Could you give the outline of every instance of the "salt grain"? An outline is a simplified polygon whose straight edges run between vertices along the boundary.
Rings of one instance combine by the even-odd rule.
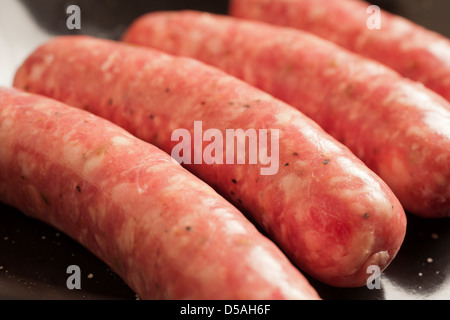
[[[433,261],[433,259],[432,258],[428,258],[427,261],[428,263],[432,263]]]

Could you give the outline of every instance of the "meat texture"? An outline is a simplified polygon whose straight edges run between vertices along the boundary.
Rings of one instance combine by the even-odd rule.
[[[409,78],[422,83],[450,101],[450,41],[447,37],[423,27],[411,21],[373,6],[368,2],[356,0],[231,0],[230,15],[241,18],[259,20],[274,24],[292,27],[310,32],[357,53],[381,62]]]
[[[259,232],[239,211],[205,183],[187,171],[161,150],[136,138],[112,123],[86,112],[40,96],[29,94],[13,89],[0,88],[0,201],[16,208],[31,217],[42,221],[59,229],[83,245],[106,263],[143,299],[244,300],[277,299],[321,299],[299,271],[273,243]]]
[[[297,110],[266,93],[217,69],[192,59],[172,56],[157,50],[147,49],[116,42],[86,37],[59,37],[41,46],[30,56],[17,73],[15,85],[26,90],[55,98],[77,107],[85,109],[114,122],[141,139],[153,144],[170,154],[179,143],[171,138],[176,129],[186,130],[195,137],[195,121],[201,121],[203,130],[215,129],[225,136],[228,129],[247,131],[279,130],[279,145],[270,150],[278,149],[279,170],[273,175],[262,175],[263,162],[252,164],[248,161],[242,164],[220,163],[185,164],[186,168],[212,186],[240,209],[279,245],[297,266],[317,279],[335,286],[359,286],[367,284],[367,266],[376,265],[383,271],[396,255],[403,241],[406,229],[406,217],[403,208],[389,187],[348,149],[323,131],[318,125]],[[210,146],[204,143],[201,152]],[[251,151],[246,144],[246,155]]]
[[[295,107],[315,121],[326,131],[348,147],[390,186],[407,211],[426,218],[450,217],[450,103],[421,84],[403,77],[396,72],[375,61],[364,58],[306,32],[267,24],[206,13],[188,11],[151,13],[140,18],[129,28],[123,38],[126,42],[158,49],[173,54],[192,57],[215,66],[260,88]]]

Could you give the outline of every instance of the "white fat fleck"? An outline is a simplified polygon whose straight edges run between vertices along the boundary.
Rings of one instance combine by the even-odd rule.
[[[411,150],[413,151],[417,151],[420,147],[420,145],[416,143],[413,143],[411,146]]]
[[[84,148],[80,145],[75,142],[74,143],[70,143],[66,145],[63,147],[63,151],[64,159],[65,159],[70,163],[72,163],[83,156],[84,150]]]
[[[425,123],[437,133],[447,139],[450,139],[450,112],[444,114],[444,112],[440,113],[436,112],[427,112],[424,119]]]
[[[299,297],[304,295],[301,291],[291,284],[287,277],[278,260],[277,260],[264,248],[259,246],[252,250],[248,258],[254,268],[254,270],[258,273],[269,282],[278,284],[283,294],[287,297]],[[264,266],[263,268],[260,266]]]
[[[114,63],[116,59],[117,55],[118,54],[113,53],[108,56],[108,57],[105,62],[101,65],[101,71],[103,72],[105,81],[108,82],[112,81],[114,78],[114,73],[119,73],[120,71]]]
[[[317,19],[322,17],[327,13],[326,8],[323,7],[319,5],[315,6],[312,6],[311,10],[308,10],[307,12],[309,20],[310,19],[313,21],[317,20]]]
[[[388,70],[386,66],[382,65],[384,64],[376,63],[369,62],[365,64],[364,71],[366,72],[356,72],[358,69],[354,69],[355,72],[353,72],[352,73],[352,78],[355,83],[357,82],[361,83],[367,81],[367,76],[368,74],[372,76],[379,75],[385,75]]]
[[[121,136],[116,136],[112,138],[112,143],[116,146],[129,146],[131,145],[131,141],[125,137]]]
[[[407,129],[407,135],[410,136],[425,138],[426,138],[426,131],[421,128],[422,127],[415,126],[411,126],[411,127]]]
[[[423,121],[430,129],[447,138],[450,138],[450,111],[439,105],[436,101],[433,96],[422,90],[417,90],[415,86],[405,85],[401,89],[402,95],[401,99],[405,100],[404,103],[415,107],[424,112],[424,116]],[[408,129],[408,134],[421,137],[427,133],[422,128],[413,126]],[[391,95],[386,98],[382,103],[387,104],[395,99],[399,99],[395,95],[396,91],[394,90]]]
[[[32,162],[31,163],[30,158],[27,153],[21,152],[20,151],[17,155],[17,162],[19,165],[22,171],[22,174],[25,176],[30,176],[34,170],[35,168],[34,162]]]
[[[180,174],[169,177],[168,186],[165,188],[171,192],[178,192],[183,191],[184,193],[186,189],[192,189],[196,190],[200,192],[215,192],[208,185],[204,183],[200,183],[200,181],[196,179],[190,179],[186,180],[185,176]]]
[[[433,96],[422,90],[418,90],[415,86],[405,85],[401,87],[402,97],[398,98],[396,95],[397,91],[394,90],[383,102],[383,104],[388,104],[395,99],[404,99],[403,103],[413,106],[424,112],[424,116],[423,121],[430,129],[447,138],[450,138],[450,112],[443,107],[440,107]],[[408,134],[420,137],[423,137],[426,133],[422,128],[413,126],[408,129]]]
[[[395,182],[399,185],[405,184],[409,183],[410,179],[410,176],[406,166],[404,162],[403,162],[397,157],[393,157],[391,161],[391,166],[392,170],[395,174]],[[391,179],[392,177],[387,178],[386,181],[390,181],[388,179]]]
[[[275,116],[278,122],[282,123],[280,124],[289,123],[292,119],[292,115],[290,113],[286,112],[281,112],[283,113],[279,113]]]
[[[228,210],[223,208],[217,208],[212,211],[212,214],[218,217],[223,220],[226,227],[227,232],[233,234],[245,234],[247,231],[244,227],[240,222],[236,220],[236,218],[234,214]],[[212,200],[212,202],[216,203],[217,201],[216,200]]]
[[[129,212],[136,212],[136,200],[139,199],[138,191],[134,183],[129,183],[123,182],[125,183],[119,183],[112,188],[111,193],[111,197],[115,202],[119,204],[124,211]]]
[[[43,72],[46,70],[47,66],[51,65],[52,64],[54,60],[54,56],[52,55],[46,55],[43,60],[43,63],[34,65],[30,73],[30,80],[35,81],[41,80]]]
[[[1,110],[0,115],[2,119],[7,119],[10,113],[14,113],[11,111],[9,110],[11,109],[5,108]]]
[[[330,178],[329,181],[330,185],[336,186],[337,185],[343,184],[343,185],[347,184],[349,180],[349,176],[345,175],[344,176],[338,175]]]
[[[164,172],[166,171],[166,167],[162,165],[157,165],[159,166],[148,166],[145,170],[144,172],[148,174],[155,175],[153,174],[158,174],[160,172]]]
[[[229,219],[234,218],[234,215],[228,210],[224,208],[216,208],[218,209],[214,209],[212,213],[217,216],[220,217]],[[216,200],[212,200],[214,201],[215,204],[216,202]]]
[[[206,45],[205,50],[213,55],[220,55],[224,50],[224,46],[223,42],[220,37],[215,37],[217,38],[211,38],[210,41],[206,42],[205,45]],[[195,48],[195,46],[191,46],[189,47]]]
[[[101,235],[95,234],[94,236],[97,243],[99,247],[103,249],[107,247],[107,243],[103,237]]]
[[[412,27],[408,24],[410,23],[405,23],[405,20],[401,19],[394,19],[393,21],[392,19],[390,26],[392,34],[398,37],[399,38],[403,38],[408,36],[410,32],[411,28]],[[406,46],[408,45],[408,41],[403,41],[400,45]]]
[[[88,208],[88,212],[91,217],[91,218],[95,223],[98,219],[98,216],[96,212],[96,209],[94,207],[90,206]]]
[[[174,186],[176,185],[180,185],[178,186],[183,187],[183,185],[185,182],[186,181],[183,175],[179,174],[169,177],[169,184]]]
[[[148,190],[149,186],[147,183],[141,183],[141,172],[142,172],[141,168],[137,168],[137,172],[136,183],[137,189],[139,194],[143,194]]]
[[[377,208],[379,208],[381,212],[391,212],[390,204],[386,200],[385,195],[379,182],[372,176],[364,170],[359,166],[354,164],[351,160],[345,157],[338,157],[337,161],[341,167],[345,169],[348,172],[349,176],[353,176],[358,177],[364,182],[364,187],[358,190],[362,193],[373,199],[376,203]],[[348,193],[347,197],[354,197],[354,189],[352,192]]]
[[[4,137],[8,137],[12,134],[10,134],[14,126],[14,121],[9,117],[7,113],[5,114],[1,113],[3,114],[1,116],[3,120],[0,123],[0,137],[6,136]],[[3,137],[2,140],[4,141]]]
[[[104,74],[104,78],[105,82],[111,82],[113,79],[114,75],[110,72],[105,72]]]
[[[33,108],[39,111],[40,114],[51,117],[52,116],[54,115],[55,111],[54,109],[50,108],[48,108],[48,102],[42,101],[43,102],[38,102],[33,104]]]
[[[47,65],[51,65],[53,62],[55,58],[53,54],[48,54],[44,57],[44,61]]]
[[[327,139],[321,139],[317,142],[319,142],[322,149],[323,151],[324,149],[326,153],[338,153],[342,152],[342,150],[339,146],[338,142]]]
[[[36,64],[38,65],[34,65],[30,73],[30,80],[32,81],[36,81],[40,80],[45,69],[45,66],[41,64]]]
[[[116,57],[116,55],[114,54],[110,54],[105,62],[102,64],[101,69],[104,72],[108,70],[111,66],[113,66],[114,61]]]
[[[402,94],[402,99],[406,99],[406,103],[413,105],[423,111],[433,110],[436,106],[436,102],[432,95],[423,90],[422,84],[418,84],[418,86],[414,86],[407,84],[409,83],[405,83],[400,87],[401,91],[397,91],[397,93],[394,89],[389,98],[394,99],[399,92],[403,93]]]
[[[136,223],[134,219],[128,219],[128,221],[123,225],[118,241],[119,239],[118,244],[121,248],[122,253],[123,252],[129,252],[133,250],[135,246],[135,239]],[[132,263],[133,265],[132,256],[130,254],[128,259],[131,266]]]
[[[438,185],[445,186],[447,185],[447,179],[443,174],[439,173],[434,173],[432,176],[433,179]]]
[[[321,149],[325,152],[330,153],[341,153],[342,150],[338,143],[332,140],[325,138],[319,132],[317,127],[317,129],[305,121],[295,117],[291,123],[298,128],[301,133],[311,142],[319,144]]]
[[[299,179],[298,175],[294,173],[290,173],[282,178],[281,183],[280,181],[280,186],[284,193],[285,201],[289,201],[293,199],[298,199],[298,193],[297,191],[302,189],[301,184],[309,183],[308,182],[306,178],[306,180],[302,179]]]
[[[299,181],[298,176],[292,173],[287,175],[281,180],[281,186],[283,190],[287,191],[292,190],[296,190],[295,186],[298,182]]]
[[[104,155],[102,152],[102,154],[92,157],[87,160],[84,165],[84,172],[87,173],[93,172],[96,169],[100,167],[104,160]]]
[[[237,221],[231,220],[227,221],[226,222],[226,226],[228,233],[237,234],[246,234],[247,230],[242,226],[242,224]]]
[[[208,207],[212,207],[216,205],[217,204],[217,200],[211,197],[207,197],[209,198],[203,198],[202,201],[201,200],[203,206]]]
[[[340,166],[350,173],[353,176],[359,177],[365,184],[373,186],[375,185],[378,186],[378,188],[377,189],[381,191],[379,187],[379,183],[371,176],[366,172],[352,162],[349,158],[345,157],[338,157],[336,161],[338,162]]]
[[[450,68],[450,45],[448,41],[444,40],[440,41],[431,43],[428,47],[429,52],[431,53],[442,62],[444,63],[447,68]]]

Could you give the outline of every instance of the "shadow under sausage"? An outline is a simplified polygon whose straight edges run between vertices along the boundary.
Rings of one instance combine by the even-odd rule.
[[[7,300],[135,300],[137,295],[105,264],[79,244],[64,234],[46,224],[28,217],[8,206],[0,204],[0,300]],[[70,290],[67,286],[66,282],[71,275],[67,273],[67,269],[71,264],[80,267],[80,280],[81,290]]]

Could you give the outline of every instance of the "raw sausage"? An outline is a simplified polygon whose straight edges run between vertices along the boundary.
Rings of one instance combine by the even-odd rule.
[[[178,144],[171,138],[176,130],[183,129],[196,137],[195,122],[201,121],[203,131],[213,129],[225,136],[227,130],[258,131],[267,130],[266,136],[279,129],[279,145],[269,149],[278,151],[279,170],[274,175],[262,175],[263,163],[213,163],[183,164],[191,171],[216,189],[221,194],[243,211],[268,234],[303,271],[326,283],[337,286],[360,286],[366,284],[368,265],[378,265],[383,271],[398,252],[405,235],[406,219],[403,208],[388,186],[345,147],[323,131],[318,125],[292,107],[236,78],[193,59],[168,55],[160,51],[142,48],[117,42],[87,37],[59,37],[43,45],[34,52],[17,72],[15,86],[29,91],[49,96],[77,107],[83,108],[118,124],[134,135],[155,145],[171,155]],[[246,156],[251,152],[248,142],[245,146]],[[204,152],[209,146],[201,146]]]
[[[292,105],[317,122],[322,128],[348,147],[381,177],[385,180],[409,212],[428,218],[450,217],[450,103],[437,94],[421,85],[406,78],[376,62],[354,54],[316,36],[297,30],[206,13],[188,11],[151,13],[137,20],[129,29],[123,38],[126,42],[155,48],[174,54],[192,57],[213,65],[262,89]]]
[[[0,88],[0,201],[16,208],[33,218],[41,220],[63,231],[94,253],[122,277],[141,299],[258,299],[321,299],[299,271],[271,241],[265,237],[234,207],[210,187],[176,163],[163,151],[132,136],[124,130],[106,120],[47,98],[21,92],[14,89]]]
[[[88,37],[59,37],[45,44],[34,52],[17,72],[15,82],[17,87],[52,97],[77,107],[83,108],[118,124],[134,135],[157,146],[170,154],[175,146],[171,138],[175,130],[182,128],[194,134],[194,121],[202,121],[203,129],[216,129],[223,133],[227,129],[258,130],[262,129],[279,130],[279,171],[274,175],[261,175],[262,164],[185,164],[188,169],[208,183],[241,209],[267,233],[303,271],[326,283],[337,286],[360,286],[366,284],[368,265],[378,265],[383,271],[398,252],[405,235],[406,217],[402,207],[388,186],[345,147],[323,131],[318,125],[292,107],[253,87],[219,70],[192,59],[172,56],[159,51]]]
[[[313,33],[357,53],[379,61],[397,71],[403,75],[424,84],[450,101],[450,40],[442,35],[414,23],[404,18],[379,9],[373,10],[368,2],[355,0],[232,0],[230,11],[231,15],[241,18],[260,20],[270,23],[297,28]],[[376,26],[375,19],[372,27],[372,19],[380,17],[380,24]]]

